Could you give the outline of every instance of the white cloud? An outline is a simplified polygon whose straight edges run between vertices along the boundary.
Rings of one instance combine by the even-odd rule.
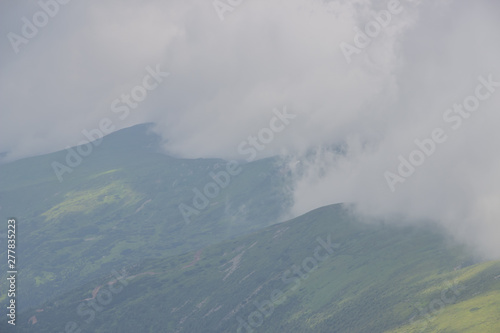
[[[413,141],[428,136],[435,127],[444,126],[441,114],[448,108],[474,92],[478,76],[491,74],[500,81],[497,11],[500,5],[491,1],[401,1],[403,12],[393,17],[389,25],[348,64],[339,47],[341,42],[352,42],[356,33],[353,27],[361,27],[379,11],[386,8],[388,1],[326,1],[317,0],[245,1],[221,22],[210,1],[128,1],[70,3],[16,56],[5,37],[0,47],[5,57],[1,65],[0,94],[3,104],[0,128],[0,151],[9,151],[14,158],[63,149],[84,139],[81,130],[95,128],[102,117],[111,117],[118,128],[148,121],[158,122],[157,130],[165,139],[167,153],[188,157],[208,157],[241,158],[237,151],[238,144],[268,124],[273,108],[288,107],[298,118],[258,156],[263,157],[285,152],[301,160],[308,177],[297,179],[294,212],[298,214],[322,205],[337,202],[358,202],[361,212],[375,216],[400,215],[412,219],[429,219],[438,221],[454,235],[489,254],[499,256],[500,249],[493,235],[498,234],[498,168],[499,160],[495,152],[499,136],[497,126],[500,92],[487,101],[458,131],[449,132],[449,138],[394,194],[388,189],[383,173],[398,166],[397,156],[408,154],[415,148]],[[123,122],[110,109],[110,102],[141,82],[145,67],[157,64],[172,74]],[[2,34],[20,31],[22,15],[31,15],[36,7],[16,5],[9,10],[0,10]],[[344,156],[334,155],[330,148],[343,143],[348,153]],[[306,161],[305,153],[317,150],[316,158]]]

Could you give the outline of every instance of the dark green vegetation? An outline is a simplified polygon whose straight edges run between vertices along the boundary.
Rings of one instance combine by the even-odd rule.
[[[211,180],[209,173],[225,169],[226,161],[214,159],[184,160],[158,153],[158,137],[147,134],[147,125],[141,125],[111,134],[60,184],[50,165],[52,161],[64,162],[66,151],[35,157],[0,166],[0,217],[4,221],[16,214],[18,221],[18,321],[15,329],[0,318],[0,332],[118,332],[122,333],[151,332],[205,333],[226,332],[368,332],[500,332],[500,262],[478,262],[462,248],[451,244],[430,228],[398,227],[390,223],[361,224],[343,205],[327,206],[286,222],[277,223],[290,203],[286,175],[278,159],[268,159],[242,165],[242,172],[189,223],[185,223],[178,209],[180,203],[192,205],[193,187],[201,189]],[[6,268],[0,274],[0,307],[5,308],[6,274]],[[5,240],[1,238],[0,255],[5,258]]]
[[[194,215],[187,225],[178,208],[181,203],[193,206],[194,188],[202,190],[206,184],[213,181],[208,174],[212,171],[216,173],[226,168],[226,161],[218,159],[177,159],[160,153],[158,136],[148,133],[148,125],[139,125],[110,134],[70,173],[63,174],[63,181],[59,182],[51,166],[54,161],[65,163],[66,151],[25,159],[0,166],[0,218],[5,228],[1,230],[0,257],[6,258],[5,234],[7,218],[14,217],[18,218],[17,229],[18,291],[19,310],[38,305],[52,297],[107,273],[113,268],[140,261],[144,258],[162,258],[186,252],[267,226],[277,221],[289,202],[288,196],[283,191],[284,173],[276,159],[267,159],[241,165],[241,173],[232,177],[228,186],[219,193],[199,215]],[[6,305],[6,268],[0,272],[0,306]]]
[[[81,328],[85,332],[236,332],[240,326],[240,332],[405,332],[409,330],[435,332],[438,324],[442,332],[499,332],[500,262],[473,263],[460,248],[447,246],[443,238],[428,230],[380,225],[362,225],[339,204],[318,209],[300,217],[236,239],[208,246],[199,251],[161,259],[151,259],[124,269],[122,284],[109,275],[91,282],[41,306],[38,313],[35,309],[27,311],[22,317],[36,316],[37,322],[34,326],[23,321],[19,332],[64,332],[65,325]],[[451,318],[468,315],[467,325],[463,324],[460,329],[452,328],[455,323]],[[100,286],[103,293],[92,300],[92,291]]]

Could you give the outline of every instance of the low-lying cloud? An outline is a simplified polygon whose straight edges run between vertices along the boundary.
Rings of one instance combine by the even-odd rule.
[[[73,2],[61,5],[57,14],[26,44],[19,45],[19,52],[15,53],[7,36],[0,46],[4,58],[1,64],[0,93],[3,103],[0,131],[0,152],[7,152],[6,160],[50,152],[74,145],[83,139],[82,130],[96,128],[103,117],[110,117],[117,129],[152,120],[164,140],[165,151],[172,155],[192,158],[205,157],[241,158],[237,145],[267,125],[275,110],[285,105],[298,118],[258,154],[259,158],[280,154],[292,160],[290,167],[301,171],[296,173],[293,214],[300,214],[322,205],[340,202],[355,202],[362,215],[381,217],[399,216],[406,220],[430,220],[442,226],[458,239],[467,243],[489,257],[500,257],[500,244],[494,236],[500,234],[499,171],[500,158],[497,154],[500,91],[493,92],[454,130],[442,115],[474,93],[480,76],[500,83],[500,75],[497,13],[500,5],[492,1],[388,1],[264,0],[244,1],[225,12],[223,20],[211,1],[141,1]],[[157,65],[170,75],[122,120],[112,109],[112,102],[141,83],[147,67]],[[435,128],[441,128],[447,137],[404,181],[395,184],[395,192],[387,185],[386,171],[398,175],[399,155],[407,159],[418,146],[414,143],[431,137]],[[22,5],[1,3],[2,36],[12,32],[22,35],[23,17],[30,19],[41,7],[36,3]],[[357,48],[346,57],[345,44]]]

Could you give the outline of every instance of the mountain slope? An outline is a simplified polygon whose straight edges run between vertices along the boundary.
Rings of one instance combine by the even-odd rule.
[[[162,259],[150,259],[107,275],[22,315],[20,332],[62,332],[66,328],[94,332],[323,332],[404,332],[408,330],[432,332],[481,332],[485,326],[492,332],[500,328],[498,317],[500,262],[474,263],[460,247],[451,246],[443,237],[430,230],[381,224],[365,225],[356,220],[341,204],[318,209],[293,220],[275,225],[246,236],[206,247],[195,252]],[[467,317],[462,322],[452,319]]]
[[[49,297],[81,285],[108,271],[110,267],[139,261],[145,258],[164,257],[187,252],[276,223],[290,202],[284,190],[285,175],[276,159],[267,159],[239,165],[240,173],[230,177],[218,188],[219,194],[211,198],[205,197],[206,201],[186,220],[178,207],[182,204],[195,209],[193,201],[197,189],[203,192],[206,184],[215,183],[210,174],[227,173],[228,162],[220,159],[178,159],[160,153],[160,138],[149,131],[150,123],[131,127],[108,135],[69,173],[64,173],[60,183],[51,165],[55,162],[65,164],[69,150],[21,160],[0,166],[0,217],[2,221],[14,216],[18,221],[18,241],[17,256],[19,273],[19,310],[45,302]],[[0,306],[6,305],[6,269],[0,273]],[[6,256],[5,234],[0,234],[0,255]]]

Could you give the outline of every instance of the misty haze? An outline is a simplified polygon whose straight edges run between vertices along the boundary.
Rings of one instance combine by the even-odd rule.
[[[500,53],[500,3],[492,0],[273,0],[94,1],[40,0],[36,1],[3,1],[0,5],[0,97],[2,103],[0,129],[0,304],[0,332],[116,333],[157,332],[178,333],[261,332],[306,333],[500,332]]]

